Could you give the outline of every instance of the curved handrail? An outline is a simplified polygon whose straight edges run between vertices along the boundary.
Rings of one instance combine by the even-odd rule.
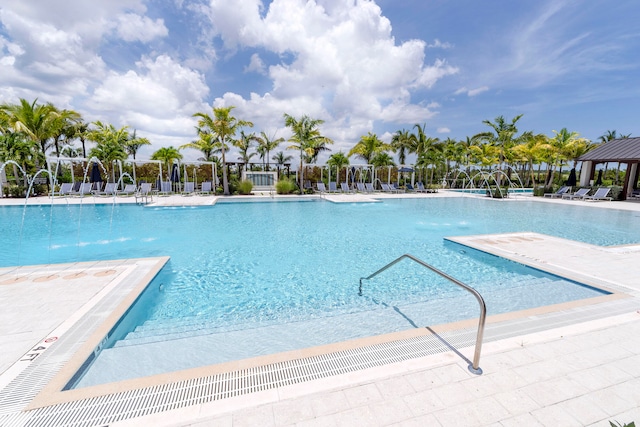
[[[446,273],[427,263],[409,254],[404,254],[370,275],[366,277],[361,277],[359,281],[359,295],[362,296],[362,281],[371,279],[394,265],[405,258],[410,259],[464,289],[474,295],[480,306],[480,314],[473,362],[469,365],[468,369],[473,373],[478,375],[482,374],[482,370],[479,366],[479,362],[483,338],[486,318],[486,305],[484,300],[480,293],[475,289],[452,277]]]

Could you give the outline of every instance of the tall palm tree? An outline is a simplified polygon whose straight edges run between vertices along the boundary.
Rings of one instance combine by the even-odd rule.
[[[93,122],[95,128],[87,133],[87,139],[96,142],[96,146],[89,151],[89,156],[98,158],[103,164],[108,172],[113,172],[112,163],[116,160],[125,161],[128,156],[126,149],[126,145],[129,140],[128,126],[124,126],[117,130],[114,125],[104,123],[100,121]]]
[[[232,139],[237,131],[243,126],[253,127],[253,123],[249,121],[241,120],[231,115],[231,111],[236,107],[230,106],[228,107],[213,107],[213,117],[206,113],[200,112],[194,114],[193,116],[198,118],[198,127],[203,130],[211,133],[220,144],[221,149],[223,177],[223,189],[224,195],[230,195],[229,189],[227,173],[225,152],[227,139]]]
[[[266,157],[266,165],[265,170],[268,171],[269,169],[269,155],[271,151],[276,149],[285,139],[281,137],[276,139],[274,135],[269,137],[263,130],[259,136],[255,137],[258,144],[257,151],[264,164],[264,160]]]
[[[571,132],[564,128],[559,132],[553,131],[556,135],[548,141],[552,147],[551,169],[548,180],[545,184],[547,188],[551,187],[554,179],[555,169],[559,167],[561,175],[562,163],[573,157],[576,153],[586,149],[587,140],[583,138],[580,138],[578,132]],[[584,147],[579,147],[584,145]]]
[[[277,167],[278,179],[280,176],[280,170],[283,166],[291,161],[293,157],[285,154],[284,152],[280,151],[271,158],[274,162],[276,162]]]
[[[392,156],[385,152],[381,152],[377,154],[371,159],[371,164],[376,168],[380,167],[395,166]]]
[[[341,151],[333,154],[327,159],[327,164],[329,167],[329,181],[331,181],[331,171],[334,167],[336,169],[338,176],[340,170],[344,167],[349,165],[349,161],[348,157]],[[339,179],[336,177],[336,181]]]
[[[473,138],[485,143],[493,145],[497,148],[498,156],[498,170],[502,170],[503,165],[507,159],[511,149],[519,142],[518,137],[516,137],[518,130],[516,126],[517,121],[524,115],[520,114],[513,118],[509,124],[503,116],[496,117],[495,121],[485,120],[481,123],[491,127],[492,131],[484,132],[475,135]],[[498,174],[496,182],[500,185],[502,178],[501,174]]]
[[[89,123],[88,123],[81,120],[74,124],[72,131],[72,137],[80,140],[82,147],[82,157],[87,158],[86,143],[86,134],[90,131],[89,127]]]
[[[136,155],[138,151],[142,146],[147,145],[151,145],[151,142],[147,138],[141,137],[137,137],[135,128],[127,141],[126,141],[125,145],[125,149],[128,154],[132,156],[133,160],[136,160]]]
[[[249,153],[253,142],[257,139],[254,133],[247,134],[242,130],[238,139],[234,141],[234,144],[239,150],[240,155],[238,159],[244,163],[245,167],[245,171],[248,170],[248,166],[251,159],[257,153]]]
[[[75,138],[77,124],[82,122],[81,115],[73,110],[59,110],[54,107],[54,112],[52,125],[53,129],[52,133],[53,145],[55,149],[56,157],[60,157],[60,144],[64,139],[67,143],[71,139]]]
[[[531,132],[525,132],[522,136],[523,143],[516,145],[511,150],[516,160],[526,164],[525,173],[527,177],[525,182],[525,186],[531,186],[535,187],[536,181],[534,171],[534,165],[536,164],[540,166],[543,162],[546,154],[551,148],[547,136],[543,134],[534,134]]]
[[[326,149],[325,145],[333,143],[331,139],[322,135],[317,127],[325,122],[319,119],[312,119],[306,115],[298,119],[284,113],[285,125],[291,129],[293,134],[288,141],[293,143],[286,149],[292,149],[299,150],[300,154],[299,181],[299,187],[302,192],[303,186],[303,162],[306,156],[312,158],[317,155],[322,148]]]
[[[15,132],[5,131],[0,136],[0,162],[6,162],[11,160],[19,164],[23,171],[26,172],[22,175],[24,186],[28,185],[27,179],[28,167],[32,162],[32,160],[37,152],[37,144],[20,132]],[[12,164],[14,177],[17,182],[19,175],[17,165]]]
[[[392,148],[398,153],[398,160],[400,164],[406,164],[406,156],[408,152],[411,152],[412,140],[410,131],[404,129],[396,131],[392,138],[391,143]]]
[[[354,155],[365,160],[366,164],[371,164],[371,159],[377,154],[394,149],[390,144],[387,144],[380,140],[375,133],[370,132],[366,135],[361,137],[358,143],[351,149],[347,155],[349,157]]]

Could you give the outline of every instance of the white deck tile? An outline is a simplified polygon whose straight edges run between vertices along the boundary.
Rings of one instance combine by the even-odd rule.
[[[493,424],[510,417],[509,412],[499,403],[491,397],[487,397],[480,399],[474,400],[464,405],[460,405],[436,412],[434,415],[443,426],[466,425],[473,426]]]
[[[275,423],[278,426],[288,425],[312,419],[315,417],[311,402],[309,398],[301,398],[293,400],[287,400],[279,402],[273,404],[273,412]]]
[[[590,395],[583,395],[557,404],[559,406],[574,418],[578,420],[581,425],[585,425],[605,420],[608,418],[608,414],[599,407],[598,403]]]
[[[372,403],[380,402],[384,400],[380,392],[374,383],[370,383],[354,387],[348,388],[344,390],[344,395],[352,408],[371,404]]]
[[[396,397],[400,397],[408,395],[416,391],[407,380],[405,377],[401,376],[399,377],[394,377],[382,380],[377,382],[376,385],[381,395],[385,399]]]
[[[530,397],[525,391],[518,389],[506,389],[508,390],[494,394],[493,398],[497,401],[513,416],[518,416],[529,412],[539,408],[539,404]]]
[[[275,427],[275,423],[273,409],[273,405],[264,405],[256,407],[245,409],[233,413],[232,419],[234,427],[252,427],[256,426],[271,427]]]
[[[530,414],[526,413],[521,415],[503,420],[500,421],[499,425],[503,427],[522,427],[524,426],[529,427],[533,427],[544,426]]]
[[[413,416],[406,402],[400,397],[390,398],[376,404],[368,405],[374,415],[377,423],[384,426],[404,421],[412,417]]]
[[[406,402],[414,416],[420,416],[433,413],[447,407],[440,398],[437,392],[433,390],[425,390],[404,397],[403,400]]]
[[[333,391],[331,392],[310,396],[311,406],[316,417],[320,417],[326,415],[330,415],[349,408],[349,404],[343,391]]]
[[[582,426],[577,419],[573,417],[561,407],[557,405],[551,405],[532,411],[531,414],[537,422],[545,426],[562,426],[569,427],[573,426],[577,427]]]

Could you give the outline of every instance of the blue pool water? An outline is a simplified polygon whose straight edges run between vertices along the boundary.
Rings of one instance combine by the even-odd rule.
[[[485,296],[489,315],[599,295],[593,289],[443,241],[443,237],[501,232],[534,231],[601,245],[640,243],[640,229],[629,226],[637,221],[638,213],[522,201],[512,203],[474,198],[391,199],[382,203],[333,204],[325,201],[253,203],[222,203],[207,208],[159,208],[122,205],[80,205],[0,208],[0,261],[3,266],[170,255],[170,262],[149,287],[128,321],[122,323],[79,386],[169,371],[423,326],[477,317],[479,311],[474,298],[406,260],[365,284],[364,297],[358,296],[358,280],[405,253],[410,253],[478,289]]]

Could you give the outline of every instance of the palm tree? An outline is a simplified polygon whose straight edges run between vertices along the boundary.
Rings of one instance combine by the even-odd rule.
[[[534,134],[531,132],[527,132],[522,135],[523,143],[515,146],[511,150],[516,160],[525,163],[526,167],[525,172],[527,175],[525,186],[531,186],[535,187],[536,181],[534,171],[534,164],[542,165],[546,153],[551,149],[547,136],[543,134]]]
[[[219,159],[214,154],[223,151],[215,135],[208,131],[197,128],[198,139],[186,144],[180,145],[179,150],[187,148],[195,149],[203,153],[203,157],[198,158],[199,161],[211,162],[215,162]]]
[[[293,133],[288,141],[294,143],[286,149],[300,150],[299,187],[302,192],[303,186],[303,162],[306,156],[312,159],[323,149],[326,149],[325,145],[333,143],[332,140],[322,135],[317,127],[325,121],[318,119],[312,119],[306,115],[302,116],[299,120],[285,113],[284,115],[285,121],[285,125],[291,129]]]
[[[42,156],[46,156],[46,152],[48,148],[48,141],[53,135],[55,130],[54,123],[56,116],[56,110],[53,104],[37,104],[37,99],[30,104],[27,100],[20,98],[19,104],[5,104],[0,106],[0,110],[4,111],[7,116],[8,126],[16,132],[22,132],[30,139],[40,145]]]
[[[268,136],[263,130],[259,136],[255,137],[258,144],[257,151],[264,163],[265,157],[267,161],[265,170],[268,171],[269,169],[269,155],[271,151],[277,148],[280,143],[284,142],[284,138],[279,138],[275,139],[275,135],[273,136]]]
[[[252,146],[252,142],[256,140],[256,136],[252,133],[246,135],[243,129],[240,133],[240,138],[234,141],[234,145],[239,149],[240,155],[238,158],[240,160],[244,163],[246,172],[250,161],[252,157],[256,155],[256,153],[248,153]]]
[[[349,157],[355,155],[358,157],[363,159],[367,164],[371,164],[371,159],[377,154],[394,149],[390,144],[386,144],[378,138],[376,134],[370,132],[366,135],[361,137],[358,143],[351,149],[347,155]]]
[[[617,131],[615,130],[607,130],[605,133],[598,138],[601,142],[602,143],[604,143],[618,138]]]
[[[411,137],[411,133],[407,130],[403,129],[404,130],[398,130],[393,136],[391,141],[391,145],[394,150],[398,152],[398,160],[400,164],[406,164],[406,156],[407,152],[411,152],[412,141]]]
[[[335,167],[338,176],[340,170],[344,167],[349,165],[349,160],[347,156],[341,151],[333,154],[327,159],[327,164],[329,167],[329,181],[331,181],[331,170]],[[339,179],[337,175],[336,181]]]
[[[225,154],[226,142],[228,138],[232,138],[239,129],[244,126],[253,127],[253,123],[248,121],[238,119],[232,116],[231,111],[235,108],[235,106],[223,107],[213,108],[213,118],[206,113],[199,112],[192,115],[199,118],[198,123],[198,128],[211,133],[220,144],[223,167],[223,189],[224,195],[230,195],[229,189],[226,164],[226,158]]]
[[[392,156],[385,152],[381,152],[377,154],[371,159],[371,164],[376,168],[380,167],[395,166]]]
[[[496,117],[495,121],[485,120],[482,123],[492,128],[492,131],[476,134],[473,138],[487,144],[491,144],[497,148],[498,156],[498,170],[500,171],[503,165],[507,159],[511,149],[520,141],[515,135],[519,132],[516,126],[517,121],[524,115],[520,114],[513,118],[508,124],[503,116]],[[500,185],[502,178],[501,174],[497,174],[497,184]]]
[[[55,146],[56,157],[60,157],[60,143],[63,139],[67,142],[71,139],[75,137],[77,124],[82,122],[80,114],[72,110],[57,110],[54,106],[54,112],[52,125],[53,129],[52,134],[53,142],[54,148]]]
[[[24,185],[28,186],[27,177],[28,165],[31,164],[33,158],[37,151],[37,144],[23,134],[18,132],[5,131],[0,136],[0,162],[6,162],[11,160],[19,164],[23,171],[25,172],[22,177]],[[13,175],[17,182],[19,174],[17,166],[13,163]]]
[[[101,121],[97,121],[92,124],[97,127],[87,133],[87,139],[96,142],[96,146],[89,151],[89,156],[98,158],[103,164],[108,172],[113,172],[112,163],[116,160],[125,161],[128,156],[126,149],[126,145],[129,140],[128,126],[117,129],[111,124],[102,123]]]
[[[551,168],[548,180],[545,184],[545,188],[549,188],[553,185],[554,174],[557,167],[560,169],[560,175],[563,162],[567,161],[579,151],[586,149],[587,140],[583,138],[579,138],[579,134],[576,132],[571,132],[564,128],[559,131],[552,131],[557,135],[549,140],[550,144],[553,148],[551,162],[550,164]],[[582,144],[586,147],[579,148]]]
[[[136,156],[137,152],[142,146],[147,145],[151,145],[151,142],[147,138],[141,137],[136,137],[136,131],[135,129],[125,144],[125,149],[127,153],[133,157],[133,160],[136,160]]]
[[[279,179],[280,175],[280,170],[284,165],[288,163],[292,160],[292,156],[285,155],[284,152],[280,151],[271,158],[275,163],[276,161],[278,177]]]
[[[170,168],[174,161],[175,160],[179,160],[183,157],[179,150],[171,146],[168,147],[163,147],[155,151],[151,156],[151,160],[158,160],[162,161],[165,167],[169,174],[171,172]]]
[[[87,158],[86,145],[86,134],[90,131],[88,123],[81,120],[74,124],[72,131],[72,137],[77,138],[81,141],[82,149],[82,157]]]

